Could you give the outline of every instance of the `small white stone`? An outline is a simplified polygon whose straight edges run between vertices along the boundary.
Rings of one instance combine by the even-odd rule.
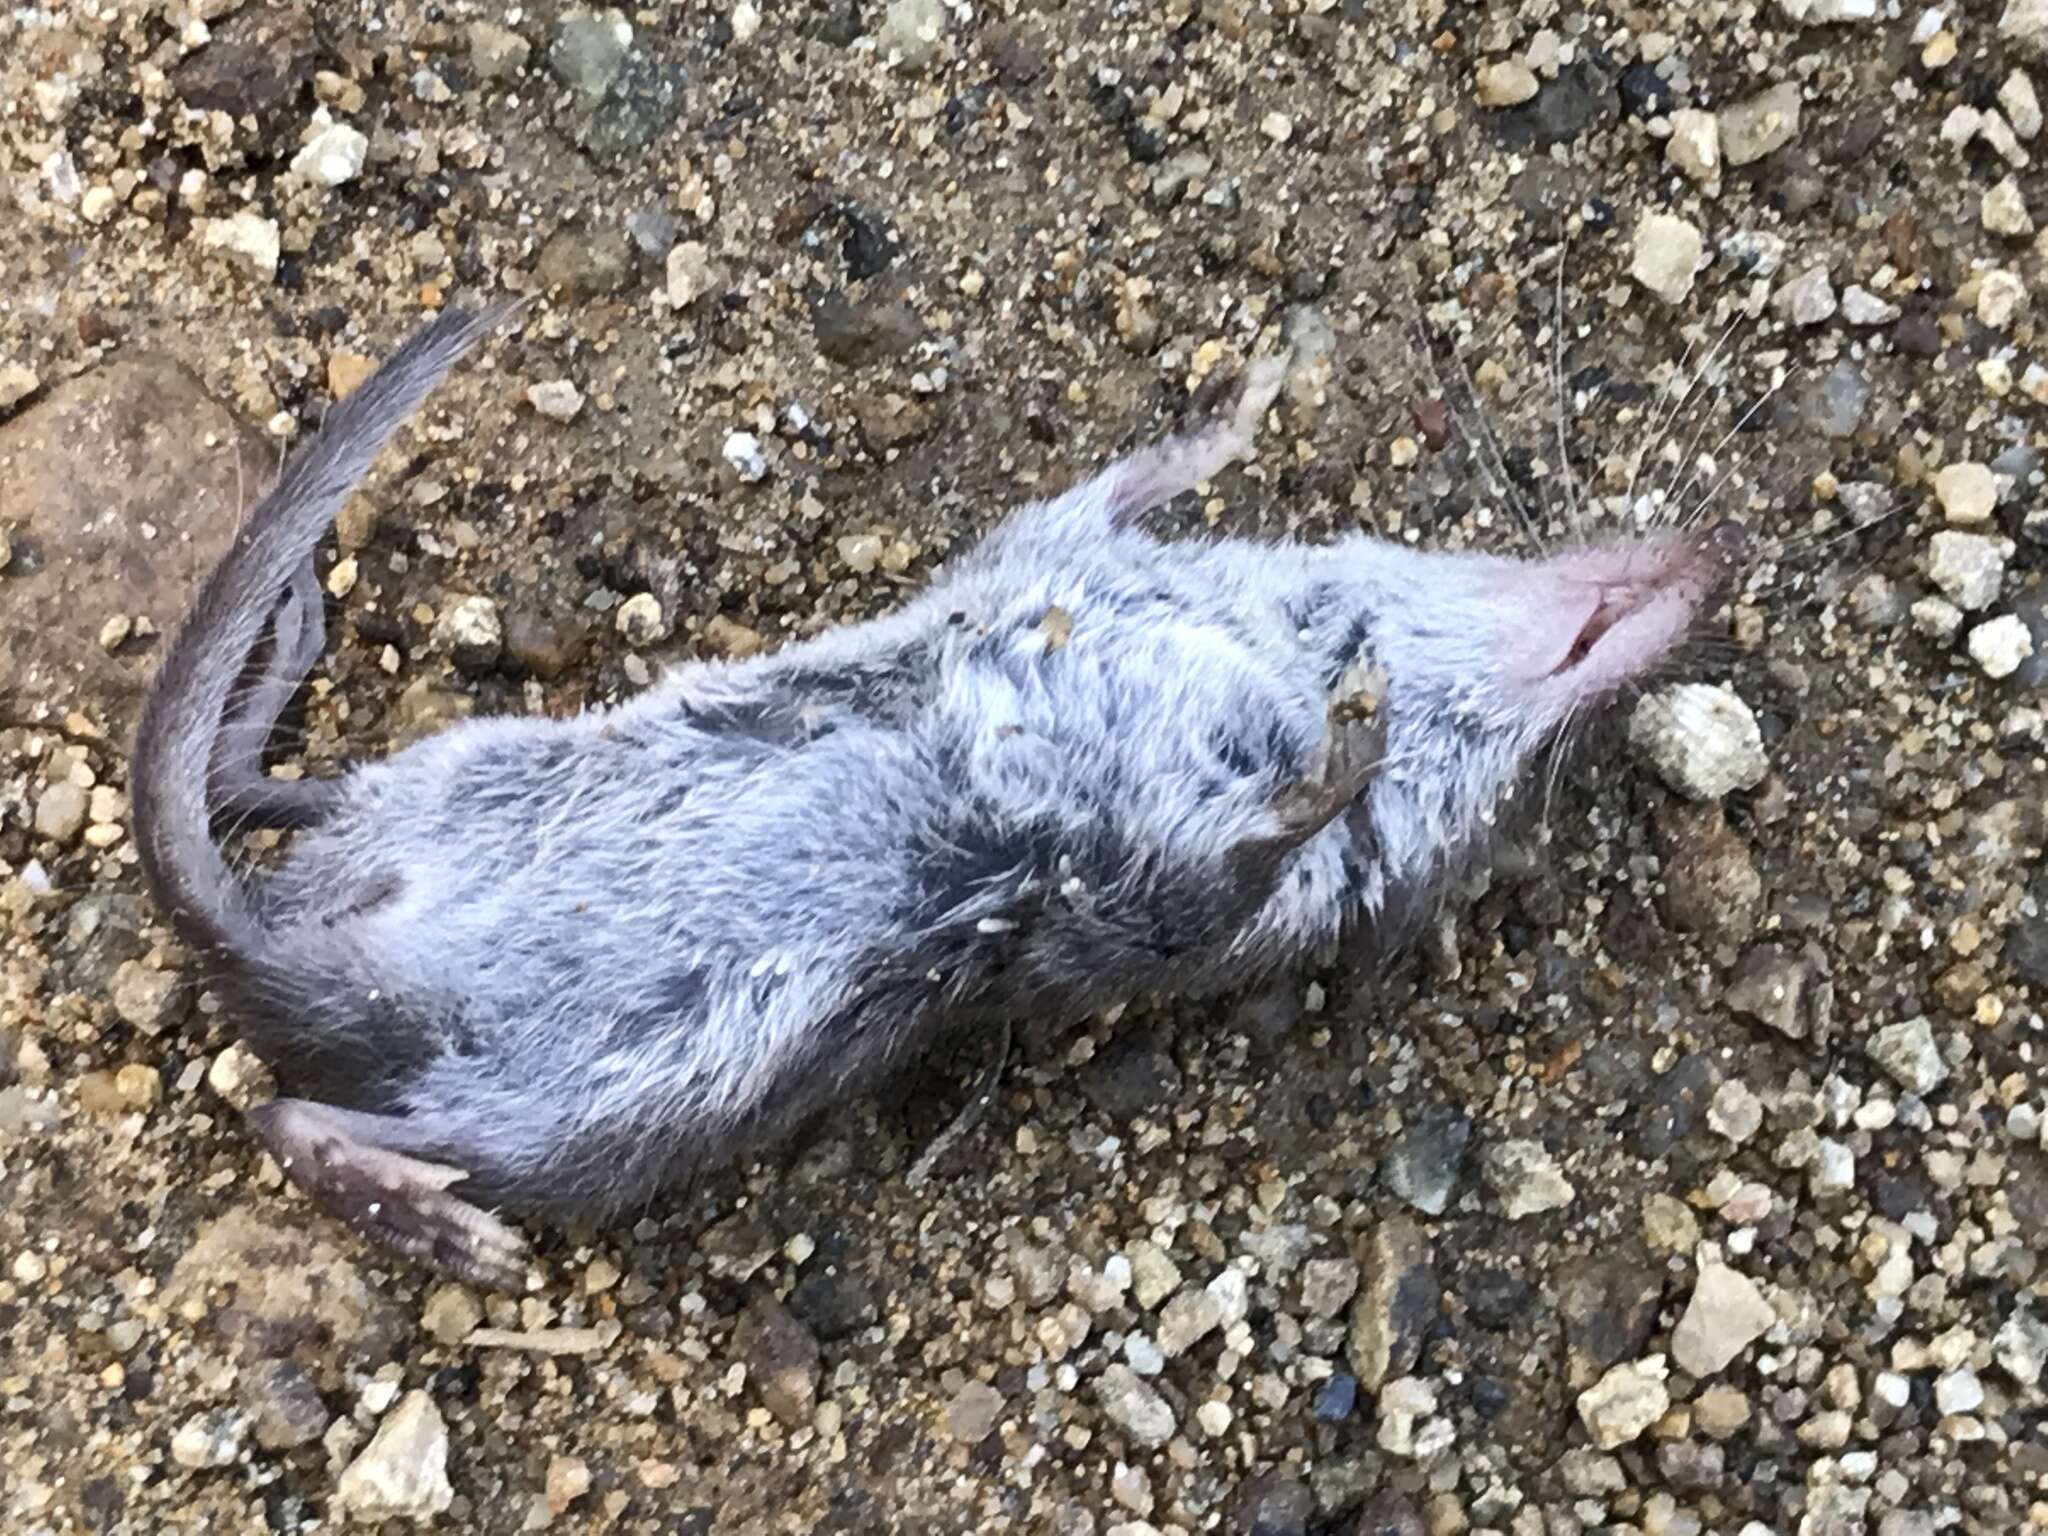
[[[1476,95],[1480,105],[1491,108],[1503,108],[1519,105],[1532,99],[1538,93],[1539,83],[1533,71],[1520,60],[1510,59],[1482,64],[1477,71]]]
[[[2001,86],[1998,96],[2000,106],[2015,135],[2024,140],[2030,140],[2039,133],[2043,125],[2043,115],[2035,87],[2028,73],[2015,69]]]
[[[673,246],[666,259],[666,291],[670,304],[679,309],[687,308],[705,292],[710,283],[708,248],[703,242],[687,241]]]
[[[1568,1206],[1575,1197],[1575,1190],[1556,1165],[1546,1148],[1535,1140],[1511,1140],[1491,1146],[1484,1161],[1485,1176],[1506,1217],[1512,1220]]]
[[[1980,624],[1970,631],[1967,644],[1971,657],[1988,677],[1999,679],[2012,675],[2033,653],[2034,647],[2031,635],[2023,621],[2008,613]]]
[[[658,600],[652,593],[642,592],[629,598],[618,607],[614,619],[616,629],[632,646],[639,648],[652,644],[665,637],[668,631],[665,616]]]
[[[435,624],[435,638],[444,649],[471,649],[497,651],[503,643],[503,628],[495,602],[487,596],[474,595],[459,599],[444,610]]]
[[[726,439],[722,451],[723,457],[743,481],[751,483],[761,481],[768,474],[768,466],[758,438],[752,432],[732,431]]]
[[[1937,530],[1928,543],[1927,574],[1940,591],[1967,612],[1981,610],[1996,601],[2002,588],[2006,557],[2003,541],[1980,534],[1950,529]]]
[[[1965,526],[1979,525],[1989,521],[1995,508],[1998,493],[1997,476],[1986,464],[1966,461],[1946,466],[1936,474],[1934,485],[1935,494],[1949,523]]]
[[[446,1511],[455,1496],[446,1476],[448,1440],[445,1424],[431,1397],[423,1390],[413,1390],[383,1419],[369,1444],[341,1474],[335,1485],[335,1502],[353,1519],[369,1524],[393,1518],[429,1523]]]
[[[1261,123],[1261,130],[1267,138],[1276,144],[1285,144],[1291,140],[1294,130],[1292,121],[1287,115],[1277,112],[1266,114]]]
[[[246,275],[267,282],[275,280],[281,256],[281,235],[277,223],[245,209],[228,217],[208,220],[202,234],[202,248],[220,254]]]
[[[1665,1382],[1669,1372],[1664,1355],[1652,1355],[1641,1361],[1618,1364],[1577,1398],[1577,1410],[1600,1450],[1611,1450],[1636,1439],[1670,1409],[1670,1397]]]
[[[1671,133],[1666,145],[1666,156],[1670,163],[1695,182],[1709,185],[1719,180],[1722,166],[1719,121],[1713,113],[1691,109],[1678,109],[1671,113]]]
[[[1747,98],[1720,113],[1723,158],[1731,166],[1745,166],[1797,139],[1801,129],[1801,92],[1797,82],[1787,81]]]
[[[1724,1263],[1703,1265],[1686,1311],[1672,1335],[1672,1356],[1684,1371],[1701,1378],[1718,1374],[1777,1321],[1776,1312],[1752,1279]]]
[[[740,0],[732,11],[730,21],[733,39],[737,44],[744,45],[752,42],[758,33],[761,25],[761,14],[749,0]]]
[[[1640,219],[1635,232],[1631,274],[1636,281],[1667,304],[1678,305],[1690,294],[1705,252],[1699,228],[1676,216],[1653,212]]]
[[[1778,0],[1779,7],[1789,19],[1801,25],[1812,27],[1870,21],[1879,15],[1879,0]]]
[[[1884,300],[1860,285],[1851,285],[1841,293],[1840,312],[1844,320],[1851,325],[1869,327],[1890,324],[1901,318],[1902,311],[1899,306]]]
[[[1741,697],[1725,686],[1694,683],[1679,685],[1643,697],[1630,720],[1629,743],[1670,787],[1689,798],[1702,802],[1719,799],[1737,789],[1755,787],[1769,770],[1755,716]]]
[[[1980,322],[1993,329],[2003,329],[2009,326],[2027,301],[2028,295],[2024,282],[2016,273],[2005,269],[1994,269],[1984,273],[1979,280],[1976,313]]]
[[[1980,220],[1986,230],[2010,238],[2025,238],[2033,233],[2035,226],[2016,178],[2008,177],[1983,194],[1980,204]]]
[[[346,123],[330,123],[303,146],[291,162],[293,172],[319,186],[333,188],[345,184],[360,175],[367,158],[368,138],[359,131]]]
[[[97,184],[86,190],[80,202],[80,213],[90,224],[101,225],[109,221],[119,209],[119,199],[109,186]]]
[[[1980,1381],[1973,1371],[1965,1367],[1948,1372],[1937,1379],[1935,1391],[1936,1406],[1945,1415],[1972,1413],[1983,1404],[1985,1393]]]
[[[1951,641],[1960,630],[1964,617],[1962,610],[1944,598],[1930,596],[1918,600],[1911,605],[1910,614],[1915,630],[1928,638],[1944,643]]]
[[[527,389],[527,400],[539,414],[555,421],[569,422],[579,414],[584,404],[584,396],[571,380],[559,379],[534,384]]]
[[[1773,298],[1774,306],[1782,316],[1798,326],[1809,327],[1824,323],[1837,313],[1838,303],[1825,263],[1808,268],[1784,283]]]

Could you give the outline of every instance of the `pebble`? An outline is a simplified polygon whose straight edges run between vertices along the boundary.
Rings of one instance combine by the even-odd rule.
[[[2031,140],[2042,130],[2043,114],[2036,89],[2029,75],[2016,68],[1999,88],[1998,101],[2006,119],[2016,135],[2023,140]]]
[[[66,780],[49,785],[39,794],[34,811],[34,828],[38,835],[66,847],[74,842],[85,826],[89,809],[89,796],[87,790]]]
[[[1577,1409],[1596,1446],[1609,1451],[1636,1439],[1670,1409],[1670,1395],[1665,1383],[1669,1372],[1664,1355],[1652,1355],[1640,1361],[1625,1362],[1612,1368],[1577,1398]]]
[[[529,403],[539,414],[552,420],[566,423],[575,419],[584,405],[584,396],[571,380],[559,379],[534,384],[525,392]]]
[[[1960,629],[1964,618],[1962,610],[1945,599],[1931,596],[1914,601],[1909,611],[1915,630],[1926,637],[1945,644],[1953,639]]]
[[[446,607],[437,618],[434,628],[435,642],[446,650],[481,653],[494,657],[503,646],[504,632],[497,604],[487,596],[474,595],[461,598]]]
[[[686,309],[706,292],[712,281],[708,248],[703,242],[683,241],[669,250],[665,267],[665,288],[670,303],[677,309]]]
[[[1320,1422],[1335,1423],[1348,1419],[1355,1410],[1358,1394],[1358,1381],[1347,1372],[1339,1372],[1326,1380],[1318,1390],[1312,1404],[1312,1413]]]
[[[2029,1388],[2038,1386],[2048,1374],[2048,1319],[2037,1316],[2024,1299],[2019,1302],[1993,1339],[1993,1358],[2004,1373],[2020,1386]]]
[[[1302,1266],[1301,1301],[1303,1309],[1312,1316],[1322,1318],[1334,1317],[1349,1303],[1360,1287],[1359,1265],[1350,1259],[1312,1259]]]
[[[963,1386],[946,1406],[943,1417],[946,1434],[955,1441],[966,1444],[978,1444],[994,1430],[1004,1408],[1004,1397],[993,1386],[974,1380]]]
[[[1719,120],[1713,113],[1691,109],[1680,109],[1670,113],[1671,133],[1666,143],[1666,157],[1671,164],[1695,182],[1710,185],[1719,180],[1722,168]]]
[[[1156,1449],[1163,1446],[1175,1433],[1177,1425],[1174,1413],[1163,1397],[1125,1364],[1115,1363],[1105,1368],[1094,1384],[1095,1393],[1106,1417],[1136,1445],[1145,1449]]]
[[[2027,300],[2028,292],[2022,279],[2011,270],[1993,269],[1979,277],[1976,312],[1979,322],[1993,329],[2002,330],[2010,326]]]
[[[368,1524],[396,1518],[425,1524],[446,1512],[455,1494],[446,1476],[448,1437],[445,1423],[432,1398],[424,1390],[412,1390],[384,1417],[370,1443],[339,1476],[334,1493],[335,1503],[353,1519]]]
[[[1989,521],[1996,505],[1998,490],[1996,474],[1986,465],[1975,462],[1961,462],[1943,467],[1935,476],[1934,491],[1948,522],[1964,526],[1975,526]]]
[[[201,238],[202,248],[219,254],[244,275],[267,284],[275,280],[282,252],[280,229],[276,222],[246,210],[227,217],[206,220]]]
[[[722,447],[722,456],[743,482],[754,483],[766,478],[768,465],[758,438],[752,433],[735,430],[728,435]]]
[[[2024,238],[2032,235],[2035,226],[2017,179],[2009,176],[1983,194],[1980,203],[1980,221],[1987,231],[2009,238]]]
[[[1818,26],[1869,21],[1880,15],[1880,0],[1778,0],[1779,8],[1793,21],[1806,26]]]
[[[656,643],[668,635],[667,622],[659,601],[652,593],[642,592],[629,598],[619,606],[614,617],[615,628],[633,648],[640,649]]]
[[[1887,1026],[1876,1031],[1867,1040],[1865,1050],[1871,1061],[1900,1087],[1924,1098],[1940,1086],[1949,1074],[1928,1020],[1920,1017]]]
[[[286,1450],[317,1441],[328,1429],[332,1418],[307,1371],[292,1360],[269,1359],[256,1362],[238,1375],[237,1388],[258,1445],[269,1451]]]
[[[1354,1374],[1366,1392],[1378,1391],[1386,1382],[1414,1367],[1424,1342],[1440,1313],[1442,1286],[1433,1268],[1433,1250],[1421,1226],[1404,1214],[1379,1223],[1368,1237],[1362,1259],[1360,1288],[1352,1306],[1348,1353]]]
[[[1701,1392],[1692,1405],[1694,1425],[1704,1434],[1715,1440],[1725,1439],[1740,1430],[1751,1418],[1751,1408],[1747,1396],[1738,1388],[1726,1385],[1714,1385]]]
[[[1534,72],[1517,59],[1484,63],[1478,68],[1476,79],[1476,96],[1482,107],[1497,108],[1516,106],[1533,99],[1538,92],[1539,82]]]
[[[1391,1145],[1380,1163],[1379,1177],[1393,1193],[1426,1215],[1442,1215],[1455,1189],[1471,1134],[1471,1120],[1453,1108],[1436,1106],[1417,1116]]]
[[[1775,1310],[1750,1278],[1726,1264],[1709,1264],[1702,1266],[1686,1311],[1672,1334],[1671,1355],[1679,1367],[1695,1377],[1710,1377],[1722,1371],[1778,1320]]]
[[[1509,1140],[1489,1147],[1483,1163],[1487,1181],[1507,1219],[1514,1220],[1565,1207],[1575,1198],[1575,1191],[1542,1144],[1533,1140]]]
[[[1806,961],[1775,945],[1761,945],[1746,952],[1731,975],[1725,998],[1732,1011],[1747,1016],[1791,1039],[1806,1039],[1810,1034],[1824,1033],[1830,1020],[1829,1009],[1821,988],[1808,992],[1814,981]]]
[[[1849,358],[1842,358],[1805,392],[1802,398],[1807,417],[1814,430],[1827,437],[1839,439],[1852,436],[1861,422],[1869,401],[1870,384],[1860,369]]]
[[[1435,1388],[1428,1381],[1405,1376],[1387,1383],[1380,1392],[1375,1408],[1378,1421],[1377,1442],[1381,1449],[1392,1455],[1407,1458],[1420,1458],[1427,1450],[1418,1433],[1421,1423],[1437,1412],[1438,1400]]]
[[[240,1454],[243,1425],[236,1416],[224,1413],[206,1413],[187,1420],[172,1437],[170,1447],[172,1458],[181,1466],[195,1471],[231,1465]]]
[[[1965,611],[1979,611],[1997,600],[2003,585],[2006,557],[2003,541],[1989,536],[1945,528],[1933,534],[1928,545],[1927,574],[1936,587]]]
[[[346,123],[329,123],[300,149],[291,162],[292,172],[318,185],[329,189],[343,185],[359,176],[366,162],[369,145],[368,137]]]
[[[749,1383],[768,1411],[787,1428],[795,1429],[810,1424],[815,1409],[820,1375],[820,1351],[816,1340],[781,1302],[766,1296],[755,1299],[742,1313],[733,1333],[732,1353],[745,1364]]]
[[[1986,676],[1996,680],[2011,676],[2034,652],[2034,641],[2024,622],[2017,615],[2006,614],[1972,627],[1967,639],[1968,652]]]
[[[1729,166],[1740,167],[1754,162],[1799,138],[1801,127],[1801,98],[1799,84],[1788,80],[1726,108],[1719,116],[1723,158]]]
[[[1183,1290],[1164,1306],[1155,1336],[1160,1349],[1168,1360],[1177,1357],[1213,1331],[1226,1330],[1244,1317],[1248,1302],[1247,1280],[1242,1271],[1229,1267],[1199,1291]]]
[[[1643,1204],[1643,1230],[1645,1242],[1653,1251],[1668,1254],[1687,1254],[1699,1241],[1698,1219],[1683,1202],[1670,1195],[1654,1193],[1645,1197]]]
[[[1179,1288],[1182,1280],[1181,1272],[1168,1255],[1156,1245],[1148,1241],[1141,1240],[1130,1245],[1128,1256],[1132,1279],[1132,1293],[1140,1308],[1148,1312],[1155,1309]]]
[[[1884,300],[1860,285],[1852,284],[1842,291],[1840,303],[1840,315],[1849,324],[1860,327],[1873,327],[1892,324],[1901,318],[1902,312],[1900,306]]]
[[[1763,1104],[1745,1083],[1729,1078],[1717,1087],[1707,1113],[1707,1123],[1711,1129],[1736,1145],[1743,1144],[1756,1134],[1763,1122]]]
[[[1943,1414],[1966,1414],[1975,1412],[1985,1401],[1985,1391],[1975,1372],[1965,1367],[1947,1372],[1938,1378],[1935,1385],[1935,1404]]]
[[[1768,770],[1758,724],[1746,703],[1725,685],[1693,683],[1678,685],[1644,696],[1629,720],[1629,742],[1636,752],[1671,788],[1697,802],[1717,800],[1737,789],[1751,788],[1761,782]]]
[[[1838,311],[1838,302],[1826,265],[1820,264],[1804,270],[1781,285],[1773,301],[1779,313],[1792,323],[1804,327],[1819,325],[1832,318]]]
[[[474,1293],[465,1285],[451,1283],[437,1286],[429,1295],[422,1309],[421,1324],[429,1336],[445,1346],[457,1345],[467,1339],[485,1321],[482,1308]]]
[[[877,39],[879,57],[914,71],[922,71],[940,57],[948,15],[944,0],[892,0],[886,11]]]
[[[1698,227],[1681,218],[1659,212],[1643,216],[1636,228],[1631,269],[1632,278],[1668,305],[1678,305],[1689,295],[1704,255],[1704,242]]]

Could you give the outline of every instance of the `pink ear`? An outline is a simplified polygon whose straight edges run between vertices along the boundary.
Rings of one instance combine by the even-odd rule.
[[[1538,682],[1553,675],[1568,660],[1584,628],[1593,622],[1601,607],[1602,587],[1566,572],[1551,561],[1520,571],[1503,589],[1500,600],[1505,671],[1518,682]]]

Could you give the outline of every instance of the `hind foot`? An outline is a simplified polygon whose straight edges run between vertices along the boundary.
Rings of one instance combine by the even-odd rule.
[[[1251,453],[1258,428],[1286,378],[1290,359],[1285,356],[1264,356],[1253,361],[1241,375],[1237,404],[1231,413],[1190,434],[1165,440],[1139,450],[1104,472],[1110,486],[1109,508],[1119,519],[1131,519],[1213,479],[1224,468]]]
[[[465,1170],[419,1159],[376,1144],[376,1128],[385,1117],[338,1109],[303,1100],[278,1099],[257,1107],[247,1115],[257,1134],[289,1178],[323,1210],[373,1242],[461,1279],[514,1292],[523,1290],[528,1244],[521,1234],[492,1215],[446,1191],[467,1176]]]

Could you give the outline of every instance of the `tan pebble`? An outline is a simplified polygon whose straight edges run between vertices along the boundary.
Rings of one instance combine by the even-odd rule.
[[[329,390],[336,400],[345,398],[361,385],[376,368],[375,360],[367,356],[347,351],[335,351],[329,358],[327,372]]]

